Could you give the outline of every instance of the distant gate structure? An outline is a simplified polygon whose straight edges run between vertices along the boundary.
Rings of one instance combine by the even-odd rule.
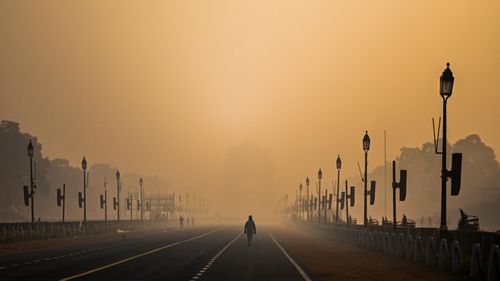
[[[145,201],[148,206],[151,220],[160,220],[175,219],[175,194],[163,194],[161,195],[152,195],[145,197]]]

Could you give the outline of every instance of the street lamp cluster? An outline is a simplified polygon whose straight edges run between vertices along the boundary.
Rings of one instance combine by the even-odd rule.
[[[344,223],[348,225],[355,221],[349,217],[349,206],[354,207],[355,189],[352,185],[349,192],[347,179],[345,182],[345,191],[340,193],[340,180],[342,165],[342,161],[339,154],[336,160],[337,177],[336,188],[328,198],[328,193],[325,189],[325,196],[321,195],[321,184],[323,177],[323,172],[320,168],[318,172],[317,196],[309,195],[309,188],[310,182],[309,177],[306,177],[306,198],[302,199],[302,182],[299,186],[299,197],[293,205],[287,205],[288,196],[285,196],[286,201],[285,208],[294,217],[302,220],[313,221],[313,210],[317,210],[317,222],[321,223],[321,209],[324,210],[323,218],[325,223],[327,223],[327,208],[331,210],[332,197],[336,197],[336,204],[335,213],[332,215],[336,224]],[[443,129],[442,148],[441,152],[438,151],[439,129],[438,130],[438,137],[434,139],[435,145],[436,153],[442,155],[441,184],[441,217],[440,228],[443,232],[447,230],[446,213],[446,183],[449,177],[451,180],[451,196],[457,196],[460,190],[461,174],[461,163],[462,155],[459,153],[453,153],[452,158],[452,169],[448,170],[446,165],[447,125],[447,117],[446,112],[447,100],[451,97],[454,83],[454,78],[448,63],[440,78],[440,95],[443,100]],[[360,168],[361,179],[364,185],[363,194],[363,226],[367,226],[378,224],[378,221],[372,219],[368,215],[368,205],[374,205],[375,201],[376,187],[376,181],[370,181],[370,188],[368,188],[368,153],[370,149],[371,141],[367,131],[366,130],[362,140],[362,146],[364,153],[364,174]],[[396,189],[399,189],[399,201],[404,201],[406,198],[406,192],[407,170],[400,170],[399,183],[396,179],[396,174],[395,161],[393,161],[393,179],[392,183],[393,193],[393,224],[395,231],[397,227],[396,208]],[[340,221],[340,213],[339,207],[342,209],[346,208],[346,216],[344,222]]]
[[[330,210],[333,202],[334,195],[336,204],[334,218],[335,216],[335,223],[338,224],[340,215],[339,208],[343,210],[346,205],[346,222],[349,222],[348,207],[350,204],[351,208],[354,204],[354,193],[355,187],[351,185],[351,192],[348,191],[348,184],[346,180],[346,188],[345,192],[340,193],[340,178],[342,166],[342,161],[340,155],[338,155],[336,160],[337,178],[335,192],[335,183],[334,186],[333,193],[329,194],[326,188],[322,196],[321,187],[323,176],[323,171],[320,167],[317,174],[317,196],[309,195],[310,178],[306,176],[306,199],[302,198],[302,192],[303,186],[301,182],[299,185],[299,197],[297,198],[297,202],[293,208],[296,217],[303,219],[305,213],[307,222],[313,220],[312,210],[317,211],[316,219],[319,224],[322,221],[327,224],[328,219],[327,214],[327,210]],[[370,205],[373,205],[375,200],[375,181],[372,181],[370,190],[367,190],[367,178],[368,152],[370,148],[370,138],[367,131],[366,131],[362,141],[363,147],[365,154],[365,168],[364,177],[361,178],[365,184],[364,200],[364,214],[365,218],[364,223],[366,226],[369,222],[367,219],[367,196],[370,196]]]
[[[126,205],[126,210],[130,212],[130,220],[133,220],[133,213],[134,207],[139,213],[137,216],[143,223],[145,211],[149,213],[149,220],[153,219],[153,212],[155,212],[158,220],[163,219],[173,219],[176,213],[188,217],[188,222],[194,223],[195,216],[208,215],[208,206],[207,201],[193,196],[190,204],[189,195],[186,194],[185,204],[182,204],[180,196],[178,204],[175,201],[175,194],[155,197],[151,195],[146,199],[145,192],[144,181],[142,177],[138,181],[138,193],[129,193],[125,201]],[[34,167],[34,147],[32,141],[30,140],[27,147],[30,169],[30,184],[23,187],[25,205],[31,207],[31,222],[35,224],[35,207],[36,173]],[[82,219],[82,225],[87,225],[87,190],[89,186],[89,180],[88,163],[85,155],[81,161],[81,165],[83,176],[83,190],[78,193],[78,207],[83,210]],[[116,212],[116,221],[119,222],[123,220],[121,217],[121,205],[122,179],[120,171],[118,169],[115,174],[116,184],[116,195],[113,199],[112,209]],[[100,210],[102,208],[104,215],[104,223],[108,224],[108,195],[107,182],[105,178],[104,183],[104,193],[99,195]],[[65,223],[66,193],[66,183],[62,187],[57,189],[57,206],[62,208],[62,222]]]
[[[32,142],[30,139],[27,147],[30,169],[30,186],[24,186],[24,197],[25,205],[31,207],[31,222],[35,223],[36,219],[35,212],[35,200],[36,180],[34,176],[34,163],[33,159],[34,155],[34,147]],[[79,208],[83,208],[82,224],[85,225],[87,222],[87,192],[89,181],[89,173],[87,170],[88,165],[86,157],[83,157],[81,164],[83,175],[83,190],[78,193],[78,204]],[[140,220],[144,221],[144,211],[150,211],[150,202],[145,201],[145,195],[144,182],[142,178],[139,179],[139,191],[136,205],[139,212],[140,210]],[[116,212],[116,220],[120,222],[120,195],[122,187],[121,184],[121,175],[119,169],[116,172],[116,197],[113,197],[113,208]],[[63,184],[63,187],[57,189],[57,194],[56,201],[58,207],[62,207],[62,222],[65,223],[66,195],[66,184]],[[108,201],[107,196],[107,183],[105,180],[104,185],[104,194],[100,194],[100,208],[104,210],[104,221],[106,224],[108,220],[107,205]],[[127,198],[128,208],[126,208],[132,210],[132,201]]]

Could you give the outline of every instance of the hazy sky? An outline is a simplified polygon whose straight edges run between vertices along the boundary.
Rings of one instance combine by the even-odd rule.
[[[383,130],[388,130],[388,157],[393,158],[402,146],[416,146],[432,139],[431,118],[441,115],[441,99],[438,93],[438,80],[446,62],[450,62],[455,78],[454,94],[449,101],[449,137],[452,142],[471,133],[477,133],[496,150],[500,151],[500,134],[496,121],[500,119],[500,1],[424,1],[167,1],[0,1],[0,118],[19,121],[22,129],[40,137],[45,156],[67,158],[76,166],[85,154],[89,162],[108,162],[125,170],[167,178],[178,188],[186,187],[206,192],[222,183],[223,163],[230,149],[248,141],[266,149],[273,161],[276,188],[294,194],[293,190],[306,175],[314,175],[321,166],[329,183],[334,175],[334,161],[339,152],[343,157],[345,175],[357,175],[356,161],[363,160],[361,140],[366,129],[372,138],[371,166],[383,164]]]

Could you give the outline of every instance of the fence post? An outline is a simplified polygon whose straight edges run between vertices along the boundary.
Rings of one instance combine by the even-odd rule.
[[[421,247],[422,242],[421,242],[422,240],[420,236],[416,236],[413,245],[413,261],[417,263],[418,262],[422,261],[422,245]]]
[[[427,241],[426,251],[425,258],[425,264],[427,265],[431,265],[435,263],[435,244],[434,237],[430,236]]]
[[[500,280],[500,251],[498,245],[495,244],[491,246],[489,255],[488,266],[487,280],[490,281],[496,281]]]
[[[462,255],[459,243],[456,239],[455,241],[452,242],[451,251],[452,268],[452,272],[455,273],[462,271]]]
[[[442,239],[440,242],[439,255],[439,263],[438,261],[439,269],[441,270],[445,270],[447,265],[448,257],[449,259],[449,253],[448,244],[446,239]]]
[[[481,247],[479,243],[475,243],[472,248],[471,252],[470,269],[470,277],[475,278],[476,278],[480,277],[481,273],[482,261]]]

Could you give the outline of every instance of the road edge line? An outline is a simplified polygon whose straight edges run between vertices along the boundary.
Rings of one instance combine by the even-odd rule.
[[[294,266],[299,273],[303,278],[306,281],[312,281],[312,280],[305,272],[293,259],[278,242],[273,235],[271,231],[268,231],[269,234],[272,239],[282,252]]]

